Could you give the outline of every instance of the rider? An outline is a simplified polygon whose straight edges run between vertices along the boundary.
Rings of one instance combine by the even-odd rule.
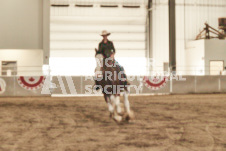
[[[123,75],[122,73],[122,78],[125,78],[126,80],[124,82],[125,85],[129,85],[129,81],[128,83],[127,78],[123,67],[120,65],[119,64],[114,58],[115,52],[115,50],[113,42],[108,40],[107,37],[108,36],[111,34],[109,33],[105,30],[103,30],[101,35],[103,38],[103,39],[99,44],[98,48],[98,52],[99,52],[106,58],[110,57],[112,58],[114,63],[116,63],[116,67],[120,69],[121,72],[122,70]],[[95,85],[98,85],[98,81],[95,80]],[[97,90],[100,88],[96,86],[94,88]]]

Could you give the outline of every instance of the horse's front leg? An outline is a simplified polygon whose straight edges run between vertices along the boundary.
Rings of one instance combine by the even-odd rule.
[[[120,101],[120,97],[119,96],[111,95],[110,97],[110,101],[112,105],[113,109],[113,119],[117,122],[121,122],[122,118],[122,116],[121,116],[117,113],[121,112]]]
[[[111,101],[110,96],[111,95],[106,95],[105,93],[104,97],[106,102],[108,106],[108,109],[110,113],[110,117],[112,117],[114,113],[114,108]]]
[[[123,114],[124,110],[122,110],[122,109],[120,101],[120,96],[116,95],[118,96],[115,96],[115,102],[117,114],[118,113],[121,117],[124,113]]]
[[[124,97],[124,104],[126,111],[126,120],[128,121],[134,118],[133,110],[132,112],[130,109],[130,103],[128,98],[129,92],[128,91],[124,91],[124,95],[123,93]]]
[[[126,91],[125,90],[123,96],[124,94],[124,102],[125,108],[127,113],[130,113],[130,104],[128,98],[128,92]]]

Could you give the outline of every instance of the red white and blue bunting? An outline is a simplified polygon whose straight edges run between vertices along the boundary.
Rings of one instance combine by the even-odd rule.
[[[29,77],[28,75],[28,77],[20,76],[17,80],[19,85],[23,88],[27,90],[37,90],[41,88],[42,87],[43,87],[45,79],[43,76],[36,76],[32,77],[34,76]]]
[[[1,77],[0,80],[0,94],[3,94],[5,92],[6,88],[6,83]]]
[[[168,81],[169,78],[167,77],[161,77],[155,76],[149,77],[145,76],[143,79],[144,85],[148,88],[152,90],[158,90],[164,87]]]

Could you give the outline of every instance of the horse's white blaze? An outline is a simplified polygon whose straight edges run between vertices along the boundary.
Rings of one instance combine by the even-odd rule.
[[[96,57],[96,71],[101,71],[101,67],[103,67],[103,59],[104,59],[102,54],[97,54],[99,55],[96,55],[95,59]]]
[[[124,103],[126,110],[127,113],[130,113],[130,104],[128,98],[128,92],[125,91],[124,94]]]

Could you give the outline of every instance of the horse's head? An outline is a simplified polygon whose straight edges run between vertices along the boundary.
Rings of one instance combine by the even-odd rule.
[[[101,71],[101,67],[103,67],[104,57],[102,53],[98,51],[96,50],[98,49],[95,49],[96,53],[95,52],[96,66],[96,71]]]

